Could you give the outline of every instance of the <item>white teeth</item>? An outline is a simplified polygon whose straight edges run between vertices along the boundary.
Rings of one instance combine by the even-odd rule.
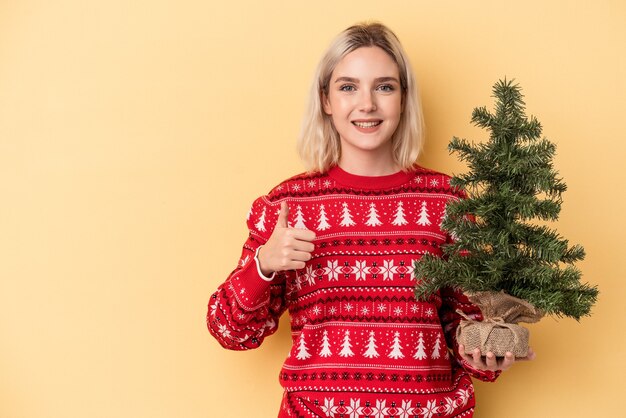
[[[376,121],[378,122],[353,122],[356,126],[364,128],[370,128],[378,125],[382,122],[380,121]]]

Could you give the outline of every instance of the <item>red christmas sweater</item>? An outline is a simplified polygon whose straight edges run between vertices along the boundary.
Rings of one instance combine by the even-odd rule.
[[[499,373],[472,370],[458,355],[455,334],[460,318],[457,309],[480,321],[482,313],[462,294],[450,289],[441,291],[426,302],[416,301],[414,291],[417,281],[413,274],[413,265],[425,253],[442,255],[440,247],[451,239],[440,227],[447,202],[463,197],[459,191],[449,186],[449,176],[422,168],[380,177],[354,176],[335,165],[328,173],[302,174],[288,179],[254,202],[248,215],[249,234],[237,267],[210,298],[207,319],[209,331],[225,348],[236,350],[254,349],[277,329],[279,317],[288,309],[290,315],[293,345],[278,377],[285,390],[278,417],[388,418],[399,417],[472,417],[474,408],[474,392],[470,375],[484,381],[494,381]],[[289,226],[316,231],[315,249],[305,269],[279,272],[271,279],[262,277],[255,258],[257,249],[270,238],[283,200],[289,204]]]

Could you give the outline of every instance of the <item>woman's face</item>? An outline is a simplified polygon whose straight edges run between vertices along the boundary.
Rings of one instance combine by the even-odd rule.
[[[324,112],[331,116],[335,128],[340,134],[342,154],[351,153],[391,153],[391,138],[399,123],[402,110],[402,93],[397,63],[380,47],[361,47],[348,54],[338,63],[331,76],[327,95],[323,99]]]

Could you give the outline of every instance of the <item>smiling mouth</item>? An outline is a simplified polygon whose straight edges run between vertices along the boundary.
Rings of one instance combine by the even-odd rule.
[[[379,125],[383,122],[381,121],[362,122],[360,121],[354,121],[351,123],[358,127],[363,128],[371,128]]]

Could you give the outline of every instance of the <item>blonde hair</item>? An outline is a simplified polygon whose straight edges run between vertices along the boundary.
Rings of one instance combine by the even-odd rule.
[[[332,118],[323,111],[323,98],[327,94],[332,73],[342,58],[358,48],[376,46],[387,52],[396,63],[398,67],[403,99],[402,103],[403,109],[398,126],[392,137],[393,158],[401,169],[407,171],[414,167],[422,147],[424,134],[423,118],[418,89],[410,63],[396,35],[384,25],[376,22],[357,24],[346,29],[335,38],[326,51],[318,65],[313,79],[297,145],[297,150],[307,170],[311,172],[317,171],[324,172],[338,163],[341,155],[341,147],[339,135],[332,122]]]

